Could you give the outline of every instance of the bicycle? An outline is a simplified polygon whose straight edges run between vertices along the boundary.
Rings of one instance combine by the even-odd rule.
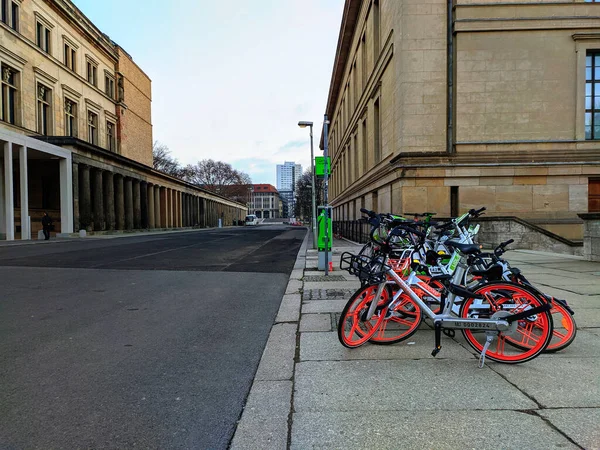
[[[345,257],[354,271],[369,284],[353,295],[344,308],[338,326],[338,337],[343,346],[355,348],[370,340],[381,328],[383,322],[393,314],[411,318],[404,333],[404,339],[416,331],[424,315],[430,318],[434,324],[435,344],[432,356],[436,356],[441,349],[441,329],[450,330],[460,329],[469,345],[480,353],[479,367],[483,367],[486,358],[503,363],[521,363],[537,357],[547,346],[552,336],[552,323],[549,311],[552,305],[525,287],[509,282],[488,283],[470,291],[456,284],[464,279],[467,258],[480,252],[478,245],[446,241],[447,245],[459,252],[460,257],[453,275],[443,275],[448,282],[440,298],[442,312],[437,315],[410,285],[422,285],[410,277],[416,277],[414,271],[410,274],[408,283],[389,266],[389,255],[394,252],[390,242],[391,237],[404,234],[423,234],[411,227],[401,224],[392,230],[380,249],[381,255],[374,256],[367,264],[365,258],[359,259],[352,255]],[[398,290],[392,295],[387,287],[390,279]],[[458,317],[451,312],[456,304],[461,304]],[[506,344],[508,339],[512,342],[522,343],[521,347]],[[497,346],[491,348],[493,341]]]

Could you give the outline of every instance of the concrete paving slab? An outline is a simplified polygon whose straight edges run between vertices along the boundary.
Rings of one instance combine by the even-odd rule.
[[[300,280],[303,278],[304,274],[304,273],[303,269],[294,269],[291,274],[290,276],[290,280]]]
[[[342,311],[348,300],[311,300],[309,301],[305,301],[302,306],[302,314],[319,313],[338,313]]]
[[[600,408],[600,358],[595,357],[585,358],[551,358],[539,357],[524,364],[513,365],[490,363],[490,367],[537,401],[540,405],[546,408],[575,407],[585,407]]]
[[[299,293],[302,288],[303,284],[302,281],[298,280],[294,280],[290,279],[286,288],[285,294],[292,294]]]
[[[357,290],[360,286],[360,282],[356,279],[353,281],[344,281],[322,282],[308,282],[304,283],[304,290],[319,289],[352,289]]]
[[[231,446],[232,450],[242,450],[251,449],[262,450],[267,448],[272,449],[286,449],[288,434],[288,417],[290,410],[292,391],[292,381],[269,381],[267,382],[255,382],[252,387],[241,419],[238,424]]]
[[[556,262],[541,263],[540,265],[544,267],[563,270],[569,272],[598,272],[600,269],[600,264],[594,262],[582,261],[558,261]]]
[[[303,314],[301,318],[299,329],[300,332],[316,332],[331,331],[332,324],[331,323],[331,314],[327,313],[322,314]]]
[[[275,321],[278,323],[281,322],[295,322],[299,321],[300,316],[301,298],[301,294],[285,294],[283,297],[278,314]]]
[[[578,308],[574,310],[576,311],[575,318],[578,328],[587,328],[591,327],[595,328],[600,327],[600,308]]]
[[[569,358],[579,358],[600,357],[600,340],[598,336],[588,331],[593,329],[578,329],[575,339],[568,347],[563,350],[553,353],[542,354],[538,357]]]
[[[600,410],[587,408],[583,409],[571,408],[564,408],[566,409],[548,410],[539,411],[541,415],[546,418],[558,429],[567,435],[583,448],[591,450],[594,449],[600,449]]]
[[[259,365],[257,372],[255,376],[255,381],[273,381],[290,380],[293,374],[296,343],[297,324],[283,324],[277,324],[273,326]]]
[[[554,286],[548,286],[540,284],[536,285],[542,292],[560,299],[565,299],[573,309],[582,308],[600,308],[600,295],[586,295],[578,294],[561,289]]]
[[[301,335],[300,346],[300,361],[318,361],[379,360],[432,359],[431,352],[434,347],[434,335],[432,331],[421,330],[417,332],[407,340],[391,345],[376,345],[369,343],[354,349],[348,349],[339,342],[337,332],[325,332],[305,333]],[[445,359],[476,360],[472,353],[456,342],[451,339],[444,337],[442,344],[442,350],[435,359]]]
[[[511,409],[532,409],[538,406],[490,368],[478,369],[476,360],[467,363],[463,360],[432,360],[409,360],[343,361],[311,361],[296,363],[294,402],[295,412],[354,412],[355,418],[379,411],[417,410]]]
[[[341,449],[350,450],[377,449],[381,450],[418,449],[454,450],[459,449],[515,449],[546,450],[550,448],[572,449],[577,447],[537,416],[515,411],[413,411],[409,413],[395,410],[380,412],[369,412],[366,416],[361,414],[360,409],[354,412],[300,412],[294,414],[290,449],[294,450],[315,449]]]

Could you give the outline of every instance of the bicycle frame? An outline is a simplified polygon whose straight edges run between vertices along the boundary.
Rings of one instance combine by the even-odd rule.
[[[409,284],[418,285],[428,293],[434,295],[439,299],[439,293],[434,294],[433,288],[425,287],[425,283],[420,280],[417,282],[413,281],[416,275],[413,271],[407,281],[403,280],[393,269],[389,268],[386,273],[400,288],[387,306],[391,305],[399,299],[403,292],[408,295],[434,323],[435,327],[440,327],[456,329],[474,329],[496,331],[509,331],[510,325],[508,321],[500,319],[481,319],[477,318],[465,319],[458,318],[451,313],[457,298],[463,299],[450,291],[441,314],[435,314],[429,307],[411,288]],[[453,275],[452,281],[460,281],[464,276],[467,267],[464,263],[465,257],[461,256],[457,267]],[[377,306],[377,302],[373,301],[370,306],[366,316],[369,321],[375,312]],[[384,288],[388,281],[379,284],[378,289],[374,298],[380,298]],[[384,258],[384,265],[387,265],[389,257]]]

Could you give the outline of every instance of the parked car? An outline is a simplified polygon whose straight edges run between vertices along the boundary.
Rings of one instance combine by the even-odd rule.
[[[247,215],[245,221],[245,225],[258,225],[259,222],[257,216],[255,215]]]

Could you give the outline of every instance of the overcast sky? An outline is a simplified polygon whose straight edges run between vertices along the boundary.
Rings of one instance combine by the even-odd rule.
[[[310,166],[310,149],[309,130],[296,127],[299,119],[315,122],[314,136],[315,156],[322,155],[318,147],[343,9],[344,0],[176,0],[73,0],[81,11],[105,33],[127,51],[152,81],[153,100],[152,105],[153,139],[166,144],[180,163],[187,164],[210,158],[226,162],[250,175],[254,183],[269,183],[275,185],[276,165],[290,160],[302,164],[304,171]]]

